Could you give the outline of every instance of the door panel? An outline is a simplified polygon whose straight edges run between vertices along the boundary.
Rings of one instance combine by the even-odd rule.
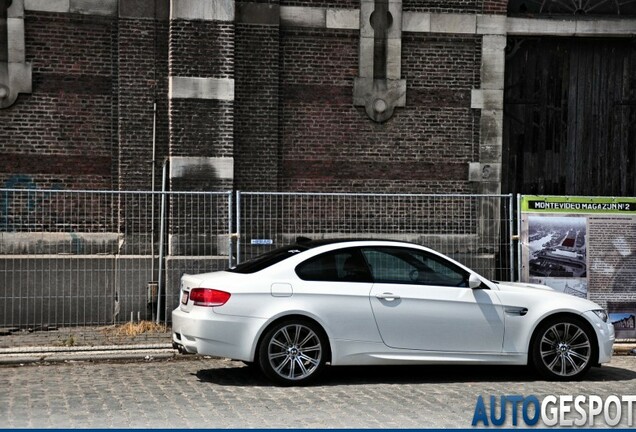
[[[371,303],[381,337],[387,346],[394,348],[436,351],[471,352],[485,352],[494,353],[502,351],[504,331],[504,319],[502,309],[495,292],[481,289],[473,290],[469,288],[375,283],[371,293]],[[387,292],[397,297],[379,298],[387,296]]]
[[[470,273],[442,256],[417,249],[397,247],[377,247],[373,248],[362,248],[362,252],[369,266],[374,282],[371,292],[370,300],[375,319],[382,339],[387,346],[395,348],[433,351],[478,352],[498,353],[502,350],[504,331],[504,319],[501,305],[495,292],[487,289],[470,289],[467,284]]]

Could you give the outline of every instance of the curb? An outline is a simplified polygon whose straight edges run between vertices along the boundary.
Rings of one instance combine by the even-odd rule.
[[[150,361],[176,358],[180,354],[169,344],[151,344],[149,345],[126,345],[59,347],[29,347],[0,349],[0,365],[21,365],[33,363],[56,362],[126,360],[141,360]],[[614,356],[636,356],[636,343],[622,343],[614,345]]]
[[[144,360],[148,361],[160,359],[169,359],[177,357],[177,351],[170,346],[163,345],[156,347],[115,346],[56,348],[31,348],[11,349],[15,352],[5,352],[9,350],[0,351],[0,365],[9,365],[51,362],[92,361],[123,360]]]
[[[613,347],[613,354],[618,356],[635,355],[636,355],[636,343],[615,343]]]

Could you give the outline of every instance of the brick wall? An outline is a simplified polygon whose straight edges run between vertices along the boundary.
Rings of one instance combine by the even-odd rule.
[[[279,133],[278,129],[279,79],[279,27],[268,25],[238,24],[236,28],[236,43],[235,112],[234,123],[235,189],[259,191],[266,190],[273,191],[277,189],[278,177],[278,155]]]
[[[472,192],[467,176],[467,162],[478,160],[479,110],[470,109],[470,89],[480,88],[481,37],[403,33],[402,77],[407,80],[407,103],[385,124],[370,122],[363,108],[352,105],[353,83],[358,74],[359,31],[284,27],[272,25],[193,20],[157,21],[153,19],[122,18],[27,12],[25,23],[27,61],[33,63],[33,94],[20,96],[18,103],[2,112],[0,130],[9,138],[1,141],[0,181],[21,184],[32,182],[68,188],[91,188],[150,189],[151,178],[153,102],[157,102],[157,161],[156,184],[160,188],[161,162],[165,156],[234,157],[234,182],[194,179],[172,181],[173,188],[264,190],[320,190],[394,192]],[[235,78],[235,101],[168,99],[167,76]],[[444,2],[446,9],[437,9],[433,1],[405,0],[404,10],[469,12],[494,3]],[[359,1],[334,0],[321,2],[289,0],[280,5],[340,8],[359,8]]]
[[[316,7],[323,7],[336,8],[349,9],[351,8],[356,9],[360,7],[360,0],[280,0],[280,6],[293,6]]]
[[[0,134],[0,152],[4,156],[0,162],[0,186],[30,184],[40,187],[111,189],[116,186],[114,179],[116,167],[113,151],[117,144],[116,124],[112,120],[117,110],[116,80],[114,75],[117,56],[117,22],[111,18],[27,12],[25,16],[25,29],[26,61],[33,64],[33,94],[21,95],[15,105],[1,111]]]
[[[160,188],[161,162],[167,155],[167,108],[167,22],[148,19],[120,19],[118,38],[119,59],[118,70],[119,105],[118,114],[119,139],[118,154],[118,184],[120,190],[151,190],[152,177],[153,131],[153,104],[157,102],[156,137],[156,189]]]
[[[481,11],[483,0],[403,0],[403,11],[420,12],[447,13],[473,13]]]
[[[330,30],[286,29],[281,32],[281,189],[286,190],[306,190],[389,192],[467,192],[471,190],[467,175],[467,164],[475,157],[478,146],[478,116],[470,107],[470,92],[479,76],[481,43],[479,37],[432,37],[405,34],[403,41],[402,74],[407,80],[407,103],[405,108],[399,108],[390,120],[382,124],[371,122],[362,108],[352,106],[353,80],[357,74],[358,36],[356,32]]]
[[[171,38],[170,43],[170,71],[173,76],[200,77],[232,78],[234,73],[234,23],[210,21],[173,20],[170,25]]]

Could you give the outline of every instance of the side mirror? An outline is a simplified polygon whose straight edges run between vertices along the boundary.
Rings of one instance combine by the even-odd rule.
[[[473,289],[477,289],[481,287],[482,286],[482,282],[480,278],[476,275],[472,273],[471,273],[468,280],[468,284],[469,288]]]

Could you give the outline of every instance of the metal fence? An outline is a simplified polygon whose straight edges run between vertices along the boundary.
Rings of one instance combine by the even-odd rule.
[[[178,303],[179,280],[182,274],[219,270],[279,246],[295,241],[297,237],[320,238],[386,238],[404,240],[426,245],[449,255],[487,276],[504,280],[513,279],[513,203],[511,195],[422,195],[278,193],[230,192],[153,192],[72,191],[0,189],[0,328],[41,329],[60,327],[105,325],[133,320],[170,320],[170,312]]]
[[[113,324],[131,320],[166,319],[174,306],[179,277],[184,272],[225,268],[229,262],[229,239],[232,204],[232,193],[72,191],[0,189],[0,327],[30,329]]]
[[[239,232],[237,255],[240,262],[279,246],[295,241],[298,236],[314,239],[331,238],[377,238],[403,240],[427,246],[453,257],[484,275],[502,280],[514,280],[514,250],[512,242],[514,205],[512,195],[400,194],[295,193],[239,192],[237,196],[237,211],[236,222]]]

